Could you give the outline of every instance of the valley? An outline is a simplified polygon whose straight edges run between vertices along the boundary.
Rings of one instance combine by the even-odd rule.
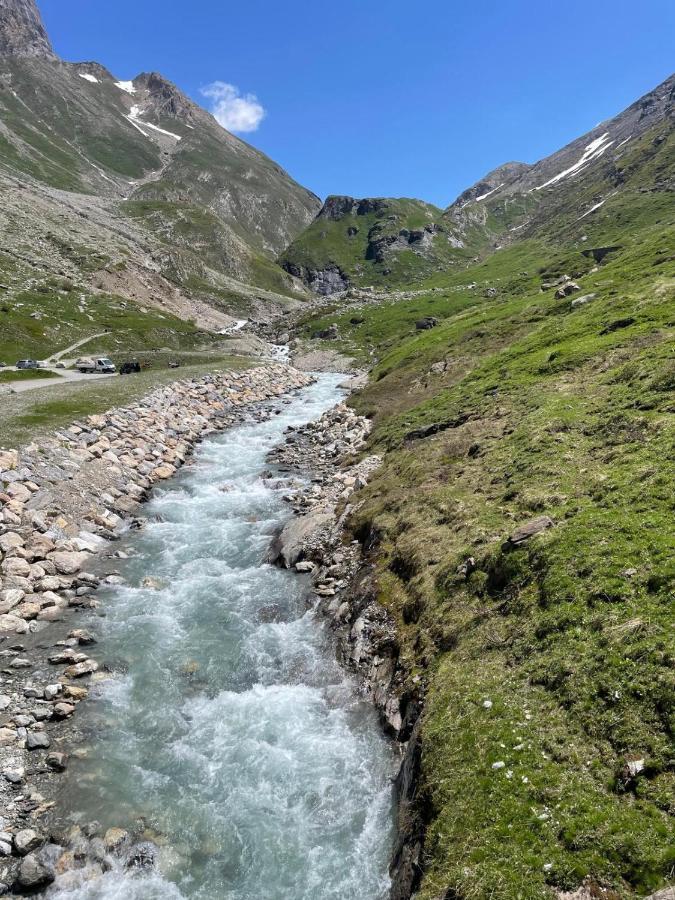
[[[141,362],[141,373],[72,383],[50,369],[25,393],[4,370],[0,389],[0,893],[94,900],[130,897],[404,900],[673,900],[675,856],[675,645],[673,641],[675,465],[675,76],[544,160],[504,163],[442,208],[417,198],[329,196],[322,201],[155,71],[123,81],[96,62],[64,62],[54,52],[33,0],[0,1],[0,361],[73,359],[78,352]],[[77,568],[64,572],[60,554],[79,554]]]

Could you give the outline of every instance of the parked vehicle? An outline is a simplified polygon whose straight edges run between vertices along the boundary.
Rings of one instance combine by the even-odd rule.
[[[16,363],[16,369],[39,369],[39,364],[37,360],[31,359],[26,359],[20,360]]]
[[[113,362],[108,357],[92,358],[94,359],[84,358],[78,359],[75,364],[77,369],[82,373],[114,374],[117,370]]]
[[[123,375],[135,373],[139,373],[141,371],[141,367],[138,361],[128,361],[124,362],[120,368],[120,374]]]

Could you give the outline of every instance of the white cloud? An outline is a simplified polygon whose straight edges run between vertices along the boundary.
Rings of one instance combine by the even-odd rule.
[[[200,89],[202,94],[211,100],[211,112],[222,127],[229,131],[242,133],[256,131],[267,113],[254,94],[241,95],[239,89],[234,85],[220,81],[216,81]]]

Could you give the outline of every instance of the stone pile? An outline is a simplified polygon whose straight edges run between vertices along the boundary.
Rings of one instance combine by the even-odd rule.
[[[338,656],[343,664],[358,673],[367,692],[381,713],[384,725],[391,734],[398,737],[402,728],[400,677],[395,626],[389,615],[377,601],[367,578],[362,578],[364,563],[359,542],[346,540],[345,523],[359,503],[357,491],[366,485],[381,462],[380,456],[371,455],[359,459],[354,456],[364,449],[371,426],[369,421],[341,403],[316,422],[290,432],[286,442],[270,454],[270,459],[292,471],[313,473],[312,483],[296,483],[284,498],[293,505],[296,516],[287,523],[273,546],[273,560],[300,573],[310,573],[319,607],[333,625],[337,638]]]
[[[69,630],[65,620],[79,608],[99,605],[92,595],[100,580],[86,570],[93,557],[125,528],[153,485],[172,476],[188,458],[194,445],[208,435],[241,421],[254,405],[309,384],[312,377],[280,364],[180,381],[157,389],[134,405],[87,417],[22,450],[0,450],[0,895],[20,878],[43,877],[37,860],[33,875],[17,843],[18,834],[31,828],[49,805],[38,789],[46,776],[66,769],[67,755],[52,745],[60,723],[68,719],[88,693],[82,684],[99,666],[85,651],[96,639],[83,629]]]

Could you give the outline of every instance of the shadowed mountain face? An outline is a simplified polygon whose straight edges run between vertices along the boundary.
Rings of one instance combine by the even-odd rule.
[[[47,234],[58,235],[60,245],[76,242],[108,260],[102,278],[106,286],[129,296],[128,281],[154,280],[157,290],[139,289],[139,298],[155,303],[159,293],[177,289],[188,299],[238,313],[257,305],[305,293],[305,288],[276,265],[275,257],[309,224],[320,207],[319,200],[262,153],[224,130],[215,119],[159,73],[143,73],[132,81],[121,81],[97,62],[67,63],[55,56],[33,0],[0,0],[0,175],[10,211],[16,211],[15,227],[2,228],[0,246],[16,256],[29,234],[33,236],[30,258],[33,264],[92,283],[88,264],[78,270]],[[32,211],[48,201],[54,215],[45,227],[44,215],[36,218]],[[133,245],[121,250],[119,235],[131,236]],[[101,230],[86,224],[94,219]]]

